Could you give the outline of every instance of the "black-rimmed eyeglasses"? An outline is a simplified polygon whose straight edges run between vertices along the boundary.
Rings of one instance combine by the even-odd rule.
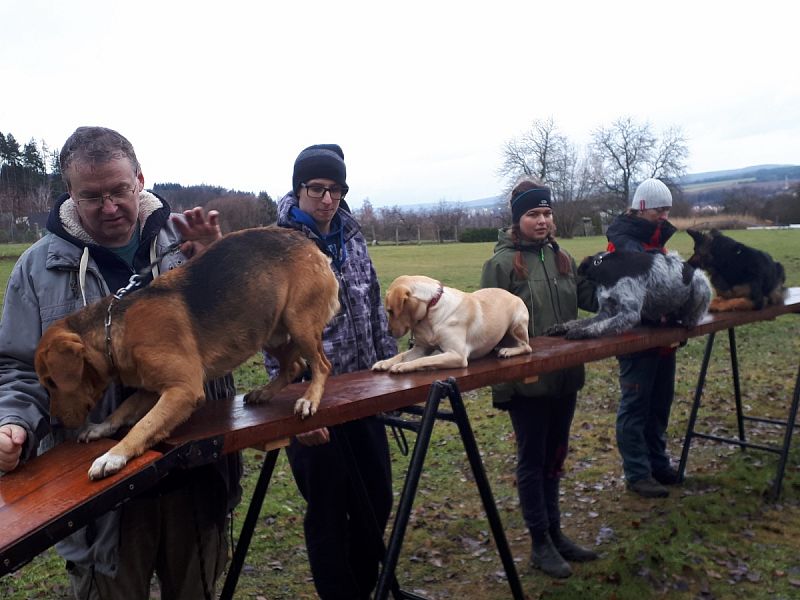
[[[331,200],[340,200],[345,196],[349,189],[347,186],[336,186],[328,187],[317,184],[310,184],[300,183],[301,187],[305,188],[309,197],[313,199],[322,199],[327,191],[329,193]]]

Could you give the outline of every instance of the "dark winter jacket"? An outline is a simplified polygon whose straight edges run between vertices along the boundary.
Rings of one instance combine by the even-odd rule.
[[[609,226],[607,231],[608,251],[660,252],[666,254],[666,243],[678,229],[668,221],[652,222],[633,214],[624,213],[617,216]],[[655,353],[665,356],[674,354],[676,349],[670,346],[643,351],[642,354]]]
[[[15,265],[8,283],[0,326],[0,425],[13,423],[27,430],[27,441],[21,458],[23,462],[51,448],[58,442],[74,437],[76,433],[50,422],[48,394],[38,381],[34,368],[34,354],[42,333],[54,322],[126,285],[133,271],[129,265],[108,250],[96,244],[81,225],[74,202],[66,194],[57,200],[48,220],[49,233],[25,251]],[[182,253],[169,250],[169,246],[181,238],[170,219],[170,209],[166,202],[149,192],[141,192],[139,217],[141,241],[134,260],[137,270],[146,267],[158,256],[162,259],[152,268],[147,283],[159,272],[175,268],[187,259]],[[93,565],[103,574],[114,575],[117,567],[119,511],[112,511],[95,520],[90,527],[92,535],[88,536],[84,528],[57,544],[56,548],[65,559],[86,566]],[[193,476],[217,482],[220,494],[227,494],[229,511],[241,498],[239,483],[241,471],[239,454],[231,454],[214,465],[191,471],[174,472],[160,485],[165,486],[181,485]],[[92,422],[101,422],[133,391],[113,383],[90,415]],[[211,399],[235,394],[231,377],[206,385],[207,396]]]
[[[482,288],[495,287],[505,289],[518,296],[524,301],[530,313],[529,337],[540,335],[550,326],[577,318],[578,306],[587,310],[597,310],[594,286],[588,281],[577,276],[575,262],[571,259],[571,272],[566,275],[559,274],[555,249],[549,244],[520,244],[528,275],[527,279],[520,279],[514,271],[513,264],[517,249],[511,238],[509,230],[499,230],[499,241],[495,247],[493,257],[484,264],[480,284]],[[552,373],[542,374],[535,383],[512,382],[492,386],[493,403],[500,408],[514,396],[535,397],[557,397],[580,390],[584,383],[584,366],[579,366]]]
[[[616,217],[608,228],[607,233],[609,251],[619,250],[628,251],[653,251],[666,252],[665,244],[677,230],[672,224],[667,221],[651,222],[638,216],[625,213]]]
[[[332,365],[332,374],[340,374],[370,368],[375,362],[394,356],[397,350],[396,342],[389,332],[378,279],[367,250],[367,246],[357,221],[341,204],[337,213],[342,229],[341,241],[343,245],[334,257],[331,249],[311,227],[301,223],[291,214],[293,207],[299,208],[298,199],[292,191],[281,199],[278,208],[278,225],[299,230],[316,243],[322,251],[336,260],[332,261],[331,267],[339,283],[339,297],[341,308],[323,332],[323,345],[325,353]],[[278,373],[278,361],[265,353],[265,364],[272,378]]]

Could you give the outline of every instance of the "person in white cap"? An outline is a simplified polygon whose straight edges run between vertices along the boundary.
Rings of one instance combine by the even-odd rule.
[[[666,449],[666,433],[674,392],[675,368],[676,363],[675,348],[664,347],[618,356],[621,397],[616,420],[616,436],[628,489],[641,496],[649,498],[660,498],[670,495],[666,486],[679,483],[678,473],[671,465]],[[609,251],[666,252],[665,244],[677,229],[667,220],[672,203],[672,195],[668,187],[661,180],[650,178],[640,183],[635,192],[629,209],[615,219],[609,227],[607,233]]]

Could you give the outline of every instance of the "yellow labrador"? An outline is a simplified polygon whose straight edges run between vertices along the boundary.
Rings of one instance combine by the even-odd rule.
[[[488,288],[469,293],[443,286],[440,282],[425,276],[401,276],[393,281],[386,293],[385,305],[392,334],[398,338],[411,331],[414,341],[414,348],[373,365],[372,370],[400,373],[426,369],[467,367],[469,359],[484,357],[496,348],[498,357],[509,357],[531,352],[528,335],[529,314],[526,306],[520,298],[500,288]]]

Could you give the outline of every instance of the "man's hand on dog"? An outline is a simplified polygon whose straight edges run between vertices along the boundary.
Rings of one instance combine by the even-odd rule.
[[[183,220],[179,217],[172,218],[184,242],[179,246],[182,253],[189,258],[200,254],[212,243],[222,237],[219,221],[219,213],[215,210],[209,211],[207,215],[201,206],[183,212]]]
[[[0,471],[7,472],[14,470],[18,465],[22,450],[28,434],[24,428],[14,424],[0,425]]]
[[[304,446],[315,446],[325,444],[330,441],[330,435],[327,427],[321,428],[299,434],[296,437],[297,441]]]

